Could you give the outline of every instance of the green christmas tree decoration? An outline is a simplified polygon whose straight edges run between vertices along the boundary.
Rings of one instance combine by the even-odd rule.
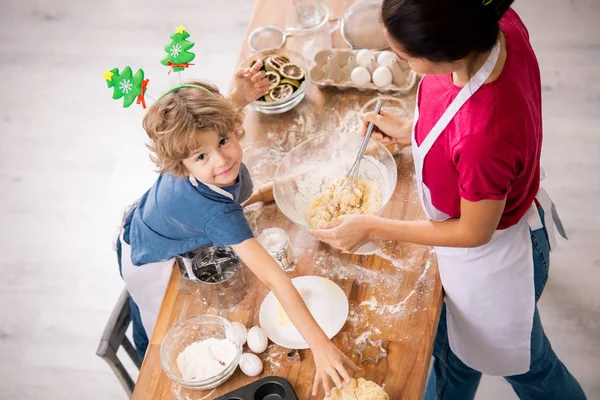
[[[194,46],[193,42],[186,40],[191,36],[187,32],[184,27],[180,25],[170,37],[172,40],[169,44],[165,45],[164,49],[167,54],[167,56],[161,60],[161,64],[172,67],[172,70],[176,72],[183,71],[195,57],[194,53],[187,51]]]
[[[144,79],[144,71],[140,69],[133,75],[130,67],[126,66],[120,74],[118,68],[115,68],[109,71],[104,71],[104,78],[107,82],[108,88],[113,88],[113,99],[119,99],[123,96],[123,107],[126,108],[130,106],[138,97],[142,91],[142,87]]]

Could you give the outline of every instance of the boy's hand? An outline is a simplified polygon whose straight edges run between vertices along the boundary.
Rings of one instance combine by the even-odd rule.
[[[314,396],[318,393],[319,386],[322,385],[327,396],[331,393],[332,381],[335,386],[341,386],[343,381],[351,379],[347,370],[357,371],[361,370],[333,344],[314,319],[296,288],[289,277],[281,268],[272,257],[260,244],[255,237],[236,245],[231,246],[242,260],[249,268],[276,296],[284,310],[300,333],[309,345],[313,353],[316,369],[313,391]]]
[[[316,372],[313,384],[312,395],[316,397],[319,391],[319,386],[323,386],[326,397],[330,396],[332,387],[337,387],[341,389],[344,383],[350,382],[350,376],[345,368],[357,372],[362,371],[330,341],[326,341],[323,345],[317,346],[311,349],[313,353],[315,362]]]
[[[265,76],[265,72],[260,70],[263,62],[259,61],[254,64],[252,68],[241,68],[236,72],[235,79],[235,91],[231,94],[231,98],[236,104],[241,109],[251,102],[256,100],[268,92],[269,81]]]

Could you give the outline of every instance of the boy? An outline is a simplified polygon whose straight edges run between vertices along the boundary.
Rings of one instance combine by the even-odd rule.
[[[284,309],[313,351],[317,371],[313,387],[315,395],[321,381],[326,393],[330,393],[330,378],[340,387],[343,379],[350,379],[345,367],[359,369],[332,344],[313,318],[288,276],[255,239],[240,206],[252,193],[252,183],[247,169],[242,162],[243,153],[239,141],[243,136],[241,108],[267,91],[268,83],[258,63],[251,69],[241,69],[236,75],[236,90],[230,99],[225,99],[214,86],[199,82],[193,82],[171,89],[154,103],[143,120],[143,125],[151,141],[148,147],[153,153],[152,159],[159,169],[160,174],[155,183],[140,199],[136,206],[127,215],[117,248],[120,254],[121,271],[133,303],[134,317],[138,307],[141,320],[134,318],[134,339],[138,350],[143,354],[148,341],[148,334],[152,332],[175,257],[206,245],[231,246],[250,269],[276,296]]]

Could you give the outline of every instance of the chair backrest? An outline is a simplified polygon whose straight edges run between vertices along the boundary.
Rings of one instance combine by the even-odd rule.
[[[117,377],[129,397],[133,394],[135,383],[122,363],[117,356],[117,350],[122,346],[137,368],[141,368],[142,360],[136,351],[133,345],[126,335],[127,328],[131,322],[129,299],[126,289],[124,289],[121,294],[105,328],[98,348],[96,354],[107,362]]]

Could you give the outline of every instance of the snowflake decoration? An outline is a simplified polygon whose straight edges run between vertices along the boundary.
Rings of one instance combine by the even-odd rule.
[[[119,87],[122,92],[126,94],[127,94],[132,90],[133,86],[130,80],[129,79],[125,79],[119,83]]]
[[[176,44],[172,46],[170,50],[170,53],[172,57],[177,57],[183,50],[181,45],[177,44]]]

